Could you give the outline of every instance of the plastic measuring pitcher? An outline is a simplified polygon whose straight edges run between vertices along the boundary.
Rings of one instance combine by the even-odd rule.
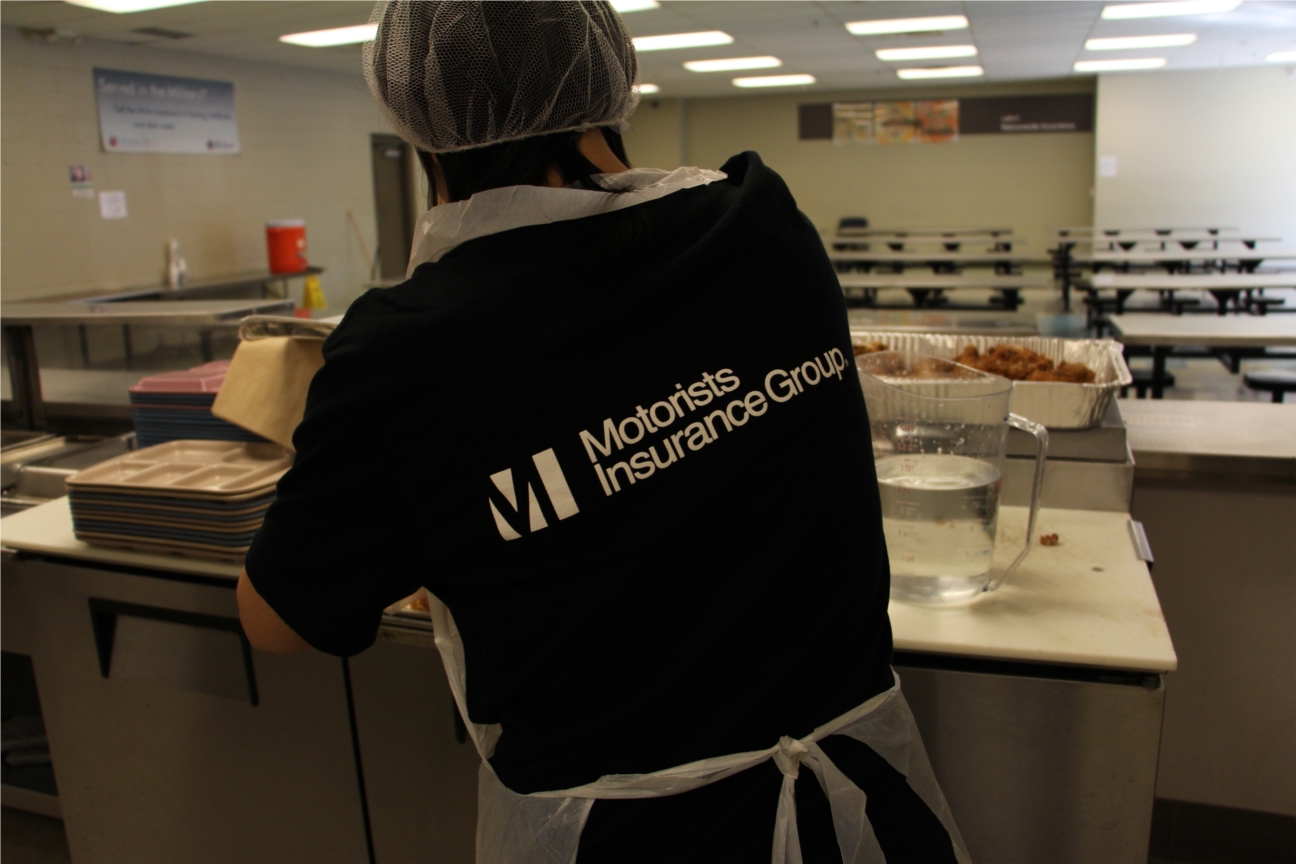
[[[1043,426],[1009,412],[1012,381],[936,357],[912,352],[882,352],[857,357],[857,366],[867,405],[882,508],[884,530],[891,569],[891,597],[902,601],[931,605],[966,603],[1000,587],[1031,551],[1049,437]],[[1031,433],[1038,443],[1025,547],[1005,571],[993,575],[992,564],[1009,426]]]

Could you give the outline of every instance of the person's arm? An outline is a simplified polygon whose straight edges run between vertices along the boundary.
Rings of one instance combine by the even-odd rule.
[[[309,646],[295,631],[290,628],[256,590],[244,568],[239,578],[236,593],[240,619],[245,633],[252,646],[264,652],[283,654],[296,653],[304,650]]]

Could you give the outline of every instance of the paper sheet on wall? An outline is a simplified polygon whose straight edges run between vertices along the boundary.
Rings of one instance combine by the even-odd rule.
[[[211,411],[214,415],[291,449],[293,432],[303,417],[309,385],[316,371],[323,365],[322,338],[271,337],[240,342]]]

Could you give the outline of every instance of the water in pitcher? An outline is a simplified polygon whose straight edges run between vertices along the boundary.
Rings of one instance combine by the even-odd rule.
[[[937,454],[906,454],[879,458],[876,463],[881,498],[884,531],[891,568],[891,596],[913,603],[946,604],[975,599],[989,582],[994,546],[1001,475],[995,464],[964,456]]]

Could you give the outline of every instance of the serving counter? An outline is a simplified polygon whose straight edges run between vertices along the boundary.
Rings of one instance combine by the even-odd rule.
[[[1121,400],[1137,464],[1132,512],[1143,521],[1158,559],[1153,576],[1183,667],[1167,685],[1164,733],[1157,779],[1157,800],[1168,821],[1210,823],[1218,848],[1228,848],[1237,860],[1280,860],[1278,849],[1290,858],[1296,821],[1296,750],[1291,743],[1296,721],[1296,615],[1296,558],[1292,551],[1292,530],[1296,507],[1296,405],[1186,400]],[[1164,849],[1166,860],[1183,860],[1184,850]]]
[[[346,662],[314,652],[284,657],[251,652],[236,625],[235,565],[91,547],[74,539],[66,498],[3,519],[5,648],[32,654],[72,853],[78,860],[472,860],[477,755],[456,731],[457,717],[427,623],[408,614],[386,617],[376,646]],[[975,859],[1003,861],[1145,861],[1161,722],[1162,676],[1177,664],[1138,539],[1124,513],[1044,509],[1037,532],[1059,534],[1058,546],[1037,548],[1002,590],[967,608],[941,610],[891,604],[897,666],[937,774]],[[1015,555],[1024,530],[1025,508],[1003,507],[996,556],[1000,567]]]

